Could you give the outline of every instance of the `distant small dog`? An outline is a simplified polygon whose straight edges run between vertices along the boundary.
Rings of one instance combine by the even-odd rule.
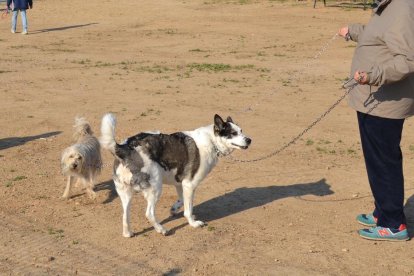
[[[130,237],[134,234],[130,230],[130,212],[131,200],[134,192],[142,191],[147,203],[146,216],[157,232],[165,235],[169,232],[158,222],[155,216],[155,208],[161,194],[163,183],[174,185],[178,195],[178,199],[171,208],[171,214],[177,214],[182,206],[184,208],[184,215],[192,227],[199,227],[205,224],[201,221],[195,220],[193,213],[193,203],[194,193],[197,187],[218,162],[218,158],[232,153],[236,149],[247,149],[251,143],[251,139],[244,135],[240,127],[234,123],[229,116],[225,122],[218,114],[214,118],[214,124],[193,130],[168,134],[143,132],[129,138],[121,144],[116,144],[115,137],[116,120],[112,114],[106,114],[102,120],[101,130],[102,134],[101,141],[102,146],[112,152],[115,157],[113,179],[123,207],[123,237]]]
[[[100,149],[100,144],[97,138],[93,136],[92,130],[85,118],[76,118],[74,128],[75,128],[75,132],[73,136],[76,143],[64,150],[62,154],[61,163],[62,173],[68,178],[66,187],[62,197],[66,199],[70,197],[71,186],[76,181],[80,181],[86,189],[88,196],[93,199],[97,196],[93,190],[96,178],[99,174],[102,167],[102,163]]]

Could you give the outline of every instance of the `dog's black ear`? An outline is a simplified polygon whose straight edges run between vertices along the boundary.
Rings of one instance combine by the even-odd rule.
[[[233,121],[231,117],[229,116],[228,115],[226,122],[231,123],[233,123]]]
[[[223,120],[219,115],[215,114],[214,119],[214,129],[216,134],[220,132],[220,131],[225,128],[224,127],[225,122]]]

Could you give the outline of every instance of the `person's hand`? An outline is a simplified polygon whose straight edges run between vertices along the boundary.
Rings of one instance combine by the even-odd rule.
[[[365,72],[357,70],[354,75],[354,80],[358,83],[364,85],[364,84],[368,84],[369,80],[368,74]]]
[[[348,26],[344,26],[346,27],[342,27],[338,32],[338,36],[339,35],[345,38],[349,32],[349,30]]]

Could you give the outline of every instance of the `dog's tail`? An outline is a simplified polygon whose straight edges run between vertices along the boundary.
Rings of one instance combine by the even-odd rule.
[[[75,119],[75,123],[74,127],[75,131],[73,135],[74,140],[77,141],[82,137],[86,136],[93,135],[93,132],[89,123],[84,117],[76,117]]]
[[[102,120],[101,129],[101,135],[100,142],[103,148],[107,149],[108,150],[113,154],[116,156],[115,152],[117,144],[115,140],[115,139],[116,117],[112,114],[110,113],[106,113],[108,114],[105,114]]]

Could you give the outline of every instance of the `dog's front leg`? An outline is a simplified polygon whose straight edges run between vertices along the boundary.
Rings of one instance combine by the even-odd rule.
[[[194,219],[193,214],[193,205],[194,193],[195,189],[193,183],[187,181],[183,181],[183,190],[184,210],[184,215],[187,219],[190,225],[195,228],[200,227],[204,225],[204,222],[200,221]]]
[[[75,177],[73,176],[68,176],[67,183],[66,187],[62,196],[63,199],[68,199],[70,195],[70,193],[71,187]]]

